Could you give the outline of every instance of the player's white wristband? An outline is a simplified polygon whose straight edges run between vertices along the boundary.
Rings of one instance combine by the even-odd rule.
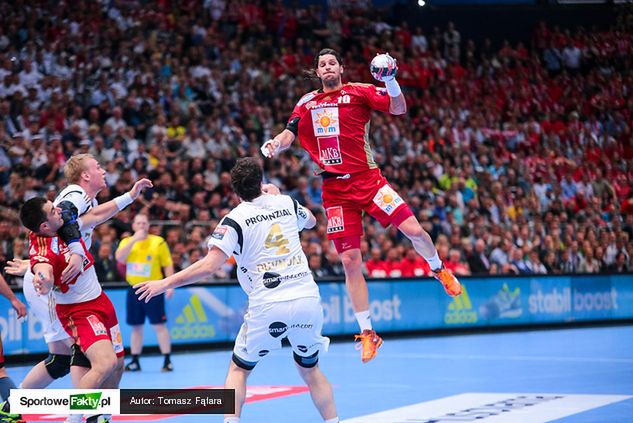
[[[80,242],[73,242],[68,245],[69,251],[70,249],[71,254],[76,254],[81,256],[82,257],[86,257],[86,254],[84,249]]]
[[[270,158],[279,153],[281,145],[280,141],[276,140],[277,139],[272,139],[267,141],[262,145],[261,150],[262,153],[265,157]],[[271,152],[268,148],[269,144],[273,147],[273,151]]]
[[[114,200],[120,212],[122,210],[133,202],[134,200],[129,192],[115,198]]]
[[[400,87],[396,79],[395,78],[384,82],[388,93],[390,97],[398,97],[402,92]]]

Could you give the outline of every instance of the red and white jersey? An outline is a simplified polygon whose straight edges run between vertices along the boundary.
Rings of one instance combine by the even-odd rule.
[[[320,169],[318,172],[324,171],[341,174],[364,172],[370,169],[377,168],[369,142],[369,134],[371,110],[389,112],[390,98],[385,89],[369,84],[349,83],[344,85],[341,90],[331,92],[313,91],[303,96],[294,108],[289,120],[299,118],[298,129],[298,137],[300,142]]]
[[[97,278],[95,270],[93,257],[84,244],[83,240],[80,241],[85,251],[85,256],[83,265],[84,271],[67,283],[61,283],[61,275],[68,263],[71,254],[66,244],[56,236],[54,237],[39,236],[32,232],[30,234],[30,244],[29,255],[31,272],[36,264],[41,263],[46,263],[51,265],[53,269],[54,281],[54,286],[53,290],[56,303],[61,304],[72,304],[84,302],[97,298],[100,294],[102,290]]]

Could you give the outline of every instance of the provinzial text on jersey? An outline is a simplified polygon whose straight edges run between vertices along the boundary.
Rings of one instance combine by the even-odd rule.
[[[264,221],[274,220],[281,217],[286,216],[291,216],[291,212],[286,209],[281,210],[276,210],[270,213],[266,214],[259,215],[246,219],[245,222],[247,226]]]

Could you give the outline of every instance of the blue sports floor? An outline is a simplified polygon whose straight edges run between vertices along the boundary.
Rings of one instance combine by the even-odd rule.
[[[633,422],[633,326],[611,327],[393,339],[387,337],[376,359],[364,366],[350,341],[331,344],[329,352],[321,357],[320,366],[332,384],[340,418],[348,423],[461,422],[534,422],[547,421],[583,423],[590,422]],[[273,352],[260,362],[248,381],[255,401],[246,404],[241,422],[321,422],[308,393],[301,390],[302,381],[295,370],[290,349]],[[128,388],[222,386],[230,356],[230,351],[177,353],[172,358],[176,370],[170,374],[160,373],[162,358],[157,356],[141,358],[142,373],[125,373],[121,386]],[[218,415],[115,417],[114,421],[147,421],[200,423],[223,421]],[[11,367],[7,370],[17,383],[25,374],[28,367]],[[70,387],[69,380],[56,381],[51,387]],[[41,417],[36,421],[62,421],[58,418]]]

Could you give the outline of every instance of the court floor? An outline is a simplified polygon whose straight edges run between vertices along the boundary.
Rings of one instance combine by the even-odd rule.
[[[474,422],[633,422],[633,326],[609,327],[424,337],[398,339],[386,337],[377,359],[363,365],[351,342],[332,343],[329,352],[321,357],[320,366],[332,384],[340,418],[345,423]],[[257,365],[249,380],[249,398],[242,416],[242,422],[321,422],[320,418],[294,367],[291,350],[286,348],[270,354]],[[176,353],[173,358],[175,372],[167,374],[159,371],[163,359],[157,356],[141,358],[142,372],[124,374],[121,388],[156,388],[214,386],[222,385],[231,351]],[[149,416],[116,416],[114,421],[148,421],[200,423],[222,421],[221,415]],[[18,382],[25,374],[28,367],[9,367],[8,372]],[[56,416],[29,417],[28,421],[62,421]],[[54,382],[53,387],[70,387],[69,379]]]

